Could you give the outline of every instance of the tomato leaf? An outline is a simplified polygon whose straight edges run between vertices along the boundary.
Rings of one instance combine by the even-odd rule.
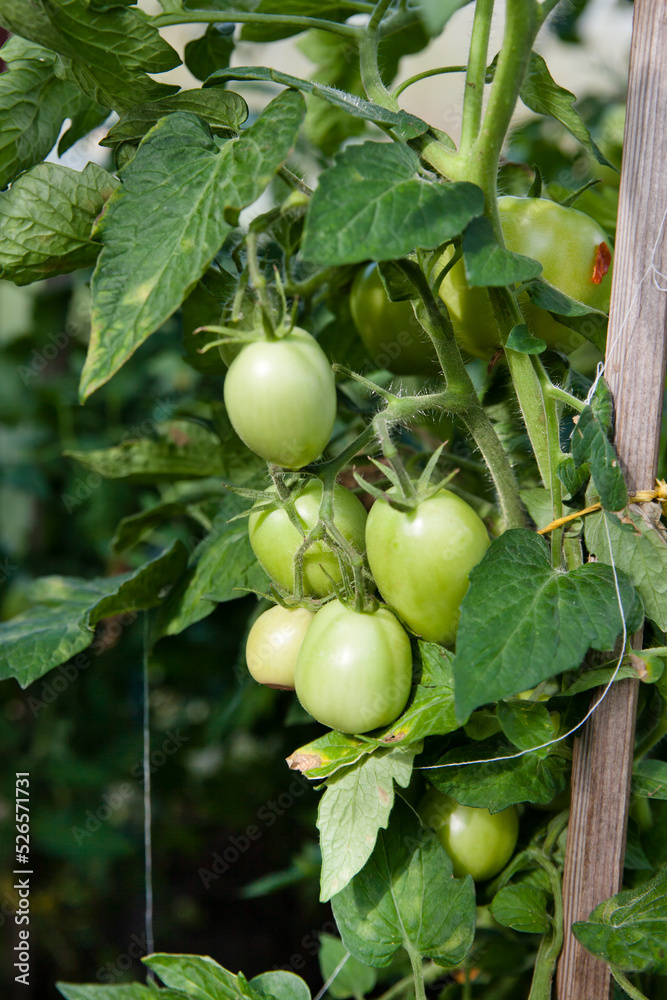
[[[498,923],[520,932],[536,934],[543,934],[547,932],[550,923],[547,911],[547,894],[542,890],[534,886],[521,884],[507,886],[503,888],[495,895],[490,907],[491,913]]]
[[[507,340],[506,347],[513,350],[528,354],[540,354],[546,350],[547,346],[545,341],[532,335],[529,330],[526,324],[521,323],[515,326],[511,331]]]
[[[434,643],[419,642],[422,670],[419,682],[413,689],[407,706],[402,715],[376,738],[380,744],[405,744],[422,740],[428,736],[449,733],[458,728],[454,708],[453,654]]]
[[[42,163],[16,179],[8,191],[0,193],[0,228],[4,237],[0,249],[0,275],[22,285],[94,264],[102,246],[90,238],[94,222],[118,184],[115,178],[94,163],[88,163],[82,172],[52,163]]]
[[[529,749],[547,742],[554,738],[556,731],[548,710],[544,704],[514,699],[510,701],[502,701],[498,703],[497,717],[504,734],[518,749]],[[545,757],[549,751],[543,750],[539,754]]]
[[[65,117],[75,117],[84,106],[90,106],[79,90],[55,76],[55,54],[47,49],[14,35],[5,43],[1,51],[2,60],[7,64],[7,70],[0,75],[0,189],[6,187],[18,174],[42,161],[56,143]]]
[[[184,54],[184,64],[197,79],[203,81],[219,68],[228,66],[235,47],[234,38],[234,24],[209,24],[204,34],[198,38],[191,40],[185,45]]]
[[[355,957],[349,956],[329,987],[327,993],[336,1000],[346,1000],[351,997],[357,998],[365,996],[373,990],[377,981],[377,974],[374,969],[361,963]],[[318,956],[322,978],[324,982],[328,982],[341,961],[347,954],[347,949],[340,939],[323,932],[320,936],[320,948]]]
[[[405,140],[415,138],[428,130],[428,124],[420,119],[404,111],[393,111],[357,96],[322,84],[296,77],[268,67],[238,67],[218,70],[205,81],[204,87],[214,86],[233,81],[251,80],[277,83],[320,98],[343,110],[353,117],[359,118],[399,131]]]
[[[434,36],[439,34],[455,12],[468,4],[472,0],[422,0],[416,5],[416,11],[428,32]]]
[[[592,912],[587,921],[577,921],[571,927],[578,941],[592,954],[612,964],[627,970],[642,971],[649,968],[662,973],[667,972],[667,951],[665,947],[665,927],[667,923],[667,865],[663,865],[654,877],[634,889],[623,891],[598,905]]]
[[[658,800],[667,800],[667,762],[653,759],[646,759],[638,762],[635,768],[632,779],[632,793],[640,797]]]
[[[55,986],[66,1000],[157,1000],[188,1000],[185,994],[173,990],[161,989],[158,994],[153,987],[145,986],[137,983],[112,986],[70,984],[59,981]]]
[[[488,740],[458,748],[445,754],[437,763],[447,767],[428,769],[428,779],[439,790],[450,795],[463,805],[487,809],[494,813],[521,802],[547,804],[564,789],[569,763],[559,749],[516,756],[517,748],[498,736]],[[483,760],[488,763],[468,763]]]
[[[196,548],[188,571],[168,595],[158,614],[153,638],[154,642],[163,636],[179,634],[182,630],[213,612],[216,604],[244,597],[247,590],[267,591],[268,579],[251,550],[246,521],[230,521],[235,515],[248,506],[248,501],[230,493],[223,501],[209,533]]]
[[[558,322],[574,330],[587,339],[603,353],[605,348],[608,319],[606,314],[583,304],[570,297],[540,277],[532,280],[526,290],[530,298],[535,305],[550,312]]]
[[[92,282],[92,319],[91,342],[81,380],[82,399],[106,382],[148,337],[172,314],[207,268],[231,227],[227,212],[234,214],[260,196],[292,148],[305,110],[302,96],[289,90],[273,100],[249,129],[221,146],[206,125],[192,114],[179,112],[161,119],[150,131],[123,172],[123,183],[109,202],[98,229],[104,244]]]
[[[182,91],[175,95],[137,105],[123,115],[120,119],[110,130],[100,144],[113,148],[124,142],[138,144],[146,134],[163,116],[180,111],[192,113],[205,120],[214,134],[236,133],[248,115],[248,108],[244,98],[233,92],[219,89],[207,91],[198,90]]]
[[[647,616],[663,631],[667,630],[667,542],[658,524],[650,525],[641,514],[629,510],[621,518],[612,513],[602,512],[589,515],[585,518],[585,532],[586,546],[600,562],[610,564],[612,552],[615,564],[627,574],[642,598]],[[611,540],[611,553],[608,545]]]
[[[372,853],[379,830],[386,828],[394,802],[394,781],[402,788],[407,787],[411,777],[414,757],[419,747],[379,750],[329,778],[326,790],[319,804],[317,826],[319,830],[322,859],[320,901],[325,902],[342,890],[363,867]]]
[[[187,553],[182,543],[178,540],[170,549],[133,572],[110,577],[87,580],[56,576],[38,579],[32,586],[29,597],[36,603],[34,607],[0,625],[0,679],[14,677],[24,689],[32,682],[90,645],[94,637],[94,625],[103,618],[153,607],[160,603],[163,588],[174,581],[184,571]]]
[[[462,603],[454,666],[457,716],[462,722],[478,706],[516,693],[580,664],[589,648],[610,650],[623,627],[611,567],[593,562],[566,574],[551,568],[547,545],[539,536],[525,529],[510,529],[493,541],[483,559],[471,572],[469,589]],[[633,632],[642,621],[641,601],[626,576],[619,571],[619,585],[628,631]]]
[[[43,0],[32,0],[28,5],[22,0],[0,0],[0,21],[10,31],[58,53],[57,76],[73,83],[93,100],[120,112],[139,102],[158,98],[179,88],[152,80],[148,73],[160,73],[180,65],[178,54],[161,37],[157,29],[136,9],[115,6],[102,12],[93,9],[83,0],[59,0],[58,4]]]
[[[520,97],[524,104],[533,111],[539,114],[553,117],[569,131],[585,148],[589,150],[600,164],[616,169],[607,159],[594,141],[582,118],[573,106],[577,96],[554,82],[544,58],[536,52],[532,52],[527,71],[521,86]]]
[[[290,971],[278,969],[259,974],[251,979],[248,984],[250,989],[272,1000],[310,1000],[311,994],[309,987],[303,979]]]
[[[441,966],[457,965],[469,951],[473,940],[476,915],[474,885],[470,875],[461,880],[453,878],[451,862],[433,832],[421,826],[412,809],[402,800],[398,799],[387,831],[380,831],[374,851],[364,868],[332,901],[334,916],[344,944],[352,955],[367,966],[380,967],[388,965],[401,946],[412,953],[433,958]]]
[[[418,176],[419,161],[416,153],[404,145],[366,142],[347,148],[337,156],[334,165],[322,173],[307,215],[302,253],[306,260],[325,265],[352,263],[373,259],[378,261],[396,259],[419,247],[431,248],[460,233],[470,220],[484,210],[482,190],[467,182],[443,184],[425,180]]]
[[[542,264],[534,259],[508,250],[497,243],[490,221],[484,217],[473,218],[465,230],[463,241],[463,256],[467,283],[472,287],[486,286],[499,287],[527,281],[535,278],[542,273]]]
[[[376,749],[376,744],[332,730],[315,740],[295,750],[287,759],[288,766],[305,774],[308,778],[317,779],[327,778],[341,768],[352,764]]]
[[[154,425],[155,437],[131,439],[111,448],[92,451],[66,451],[65,455],[104,477],[134,483],[156,483],[189,480],[217,476],[236,481],[240,484],[263,465],[243,444],[231,430],[222,440],[217,434],[202,425],[190,420],[172,420]]]
[[[607,431],[593,404],[582,411],[572,433],[572,455],[576,468],[585,465],[589,468],[595,488],[605,509],[613,511],[621,510],[628,504],[628,494],[619,460],[612,444],[609,440]]]
[[[234,975],[208,956],[155,953],[143,959],[144,963],[155,972],[166,986],[183,992],[189,1000],[257,1000],[257,994],[250,988],[242,975]]]

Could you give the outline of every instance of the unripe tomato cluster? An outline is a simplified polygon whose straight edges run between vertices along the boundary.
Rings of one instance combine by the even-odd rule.
[[[421,638],[446,644],[454,642],[460,605],[467,588],[469,571],[481,559],[489,543],[485,526],[471,506],[444,488],[406,510],[391,505],[391,493],[375,503],[368,518],[364,506],[354,494],[337,483],[332,496],[332,520],[346,544],[361,555],[367,550],[370,569],[386,606],[365,602],[365,610],[353,609],[338,599],[331,599],[315,612],[305,607],[277,606],[259,616],[248,636],[246,654],[249,671],[259,682],[282,688],[294,687],[304,708],[321,723],[346,733],[364,733],[392,723],[406,707],[412,684],[412,648],[406,627]],[[230,363],[223,393],[230,421],[244,443],[273,465],[296,471],[317,459],[328,444],[336,413],[335,383],[328,358],[313,337],[305,331],[296,329],[245,345]],[[274,486],[257,501],[248,522],[250,544],[259,562],[288,603],[300,579],[299,600],[335,598],[345,583],[341,551],[325,537],[303,541],[319,522],[324,487],[318,478],[310,478],[291,495],[288,510]],[[363,280],[380,281],[373,270]]]
[[[340,538],[366,560],[383,604],[368,598],[353,607],[342,594],[349,577],[340,545],[330,540],[320,521],[323,481],[311,475],[281,500],[276,486],[263,493],[248,517],[250,546],[284,601],[259,615],[247,638],[246,657],[249,672],[259,683],[295,691],[304,709],[319,722],[342,733],[361,734],[392,724],[406,708],[413,682],[412,634],[424,640],[449,645],[455,641],[461,602],[467,591],[470,570],[481,560],[490,543],[486,528],[473,507],[443,487],[406,503],[394,487],[372,504],[370,515],[355,494],[337,483],[328,506]],[[223,393],[230,421],[245,444],[273,465],[296,472],[317,459],[328,445],[336,414],[335,384],[329,361],[313,336],[296,327],[283,336],[254,341],[241,348],[230,364]],[[432,789],[419,810],[425,823],[433,826],[452,859],[455,873],[485,880],[504,866],[516,844],[517,818],[514,808],[492,816],[487,810],[465,808]],[[437,373],[438,365],[430,346],[415,335],[412,305],[389,302],[374,265],[360,273],[352,292],[352,312],[371,354],[390,358],[394,372]],[[482,838],[487,842],[484,865],[476,861],[474,845]],[[321,531],[312,542],[304,541],[315,528]],[[377,337],[379,321],[384,337]]]

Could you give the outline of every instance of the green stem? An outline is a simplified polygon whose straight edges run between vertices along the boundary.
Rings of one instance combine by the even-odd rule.
[[[348,37],[357,37],[360,33],[357,27],[313,17],[286,15],[262,14],[238,11],[206,11],[202,10],[188,11],[181,10],[177,13],[167,13],[151,17],[149,22],[157,28],[176,24],[195,23],[241,23],[262,24],[276,26],[281,25],[299,27],[304,30],[317,29]]]
[[[389,92],[385,86],[380,73],[378,59],[378,30],[385,13],[394,0],[379,0],[367,25],[359,37],[359,45],[360,67],[362,82],[368,98],[386,108],[393,110],[399,110],[398,102]]]
[[[567,570],[571,571],[583,565],[583,554],[581,541],[579,537],[573,537],[565,535],[563,542],[563,549]]]
[[[610,970],[613,977],[617,984],[634,1000],[648,1000],[648,998],[630,982],[620,968],[610,964]]]
[[[382,413],[375,417],[374,421],[381,444],[383,454],[398,478],[400,485],[403,499],[413,498],[416,494],[415,488],[402,462],[397,449],[391,438],[386,414]]]
[[[257,253],[257,245],[258,239],[256,233],[249,231],[246,237],[247,255],[248,268],[253,286],[257,293],[262,306],[263,311],[272,331],[274,328],[272,303],[268,292],[268,288],[266,280],[260,269]]]
[[[414,985],[415,989],[415,1000],[426,1000],[423,963],[420,954],[409,947],[408,952],[413,972]]]
[[[414,84],[424,79],[438,75],[459,72],[466,72],[467,67],[464,65],[440,67],[425,70],[410,77],[398,85],[392,92],[391,96],[396,99],[407,89]]]
[[[562,485],[556,471],[562,458],[562,454],[560,446],[560,427],[557,401],[549,390],[552,385],[545,370],[540,363],[537,373],[543,394],[546,422],[547,443],[549,451],[550,483],[552,502],[552,520],[556,520],[563,516],[562,491]],[[563,528],[557,528],[551,534],[551,556],[553,568],[558,570],[561,566],[562,558],[561,554],[563,534]]]
[[[516,479],[506,454],[489,418],[481,405],[473,384],[463,362],[449,319],[439,306],[421,269],[411,261],[403,260],[399,265],[419,294],[423,308],[420,321],[432,339],[450,393],[461,398],[462,418],[481,453],[487,465],[497,492],[506,527],[524,526],[525,520]]]
[[[506,7],[504,37],[493,82],[490,87],[489,99],[486,111],[469,158],[477,177],[466,178],[480,184],[487,197],[487,211],[497,233],[500,229],[497,212],[496,183],[498,165],[503,143],[513,114],[528,64],[534,39],[540,26],[535,0],[512,0]]]
[[[536,368],[542,367],[538,360],[536,365],[532,356],[506,348],[505,353],[519,404],[531,442],[541,476],[546,488],[550,489],[552,473],[550,462],[550,452],[547,428],[547,418],[540,380]],[[503,343],[505,343],[513,327],[525,320],[511,291],[506,288],[489,288],[489,296],[499,328]]]
[[[545,394],[556,400],[565,404],[579,413],[583,412],[586,405],[584,401],[579,399],[566,391],[559,388],[548,380],[544,387]]]
[[[554,865],[541,856],[535,858],[548,875],[554,902],[554,909],[550,931],[543,937],[536,960],[530,994],[528,1000],[551,1000],[552,983],[557,961],[562,948],[563,938],[563,906],[561,882],[558,872]]]
[[[464,94],[462,129],[459,148],[461,155],[465,155],[472,147],[480,131],[487,63],[488,49],[494,4],[494,0],[478,0],[475,8]]]
[[[391,1000],[412,988],[414,983],[413,975],[409,974],[398,981],[377,998],[377,1000]],[[428,962],[423,968],[423,974],[425,983],[431,984],[446,975],[446,969],[432,962]]]

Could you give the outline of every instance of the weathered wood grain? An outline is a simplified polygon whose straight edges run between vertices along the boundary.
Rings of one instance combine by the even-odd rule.
[[[658,289],[656,282],[667,289],[667,278],[659,278],[658,272],[667,272],[667,109],[667,4],[662,0],[636,0],[635,7],[617,239],[605,375],[614,395],[616,415],[615,444],[631,490],[652,488],[656,472],[666,357],[667,292]],[[575,741],[571,809],[564,877],[565,941],[558,971],[557,1000],[609,1000],[611,979],[606,965],[593,958],[576,942],[569,928],[574,920],[585,919],[596,905],[621,889],[634,735],[638,681],[617,682]]]

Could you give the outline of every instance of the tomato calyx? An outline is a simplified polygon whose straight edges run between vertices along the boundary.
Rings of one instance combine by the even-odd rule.
[[[433,497],[448,486],[459,470],[455,469],[445,477],[432,482],[432,477],[446,443],[444,441],[431,456],[418,481],[409,479],[403,468],[399,466],[400,459],[395,455],[388,459],[388,465],[370,458],[373,463],[391,483],[389,490],[384,490],[368,482],[355,472],[354,477],[359,486],[376,500],[381,500],[398,510],[406,513],[416,510],[424,501]]]

